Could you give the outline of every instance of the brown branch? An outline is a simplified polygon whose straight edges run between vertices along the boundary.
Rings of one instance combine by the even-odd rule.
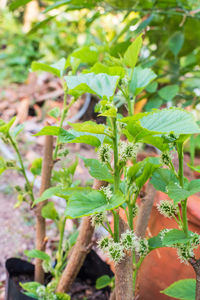
[[[91,223],[91,217],[84,217],[81,224],[78,238],[74,247],[71,254],[66,267],[62,274],[57,288],[57,292],[64,293],[64,292],[68,292],[80,269],[84,262],[85,258],[91,247],[91,240],[93,235],[94,229],[94,228]],[[102,181],[96,180],[95,180],[93,185],[93,189],[98,189],[102,186],[107,184],[106,183]]]
[[[189,261],[193,268],[195,272],[196,276],[196,294],[195,298],[196,300],[200,300],[200,259],[191,258]]]
[[[133,260],[132,253],[131,251],[126,253],[126,255],[123,260],[120,261],[115,267],[115,286],[116,300],[133,300]],[[119,227],[120,235],[127,230],[128,227],[126,223],[120,217],[119,220]]]
[[[52,170],[53,166],[53,136],[46,136],[45,138],[44,155],[42,166],[42,174],[41,185],[39,193],[41,195],[46,189],[50,187],[51,175]],[[48,200],[45,201],[37,204],[36,209],[36,249],[42,251],[46,250],[45,249],[46,241],[45,242],[46,232],[46,223],[44,218],[42,217],[41,212],[43,207],[47,202]],[[42,262],[40,259],[36,259],[35,264],[35,281],[40,282],[42,285],[44,282],[44,272],[42,266]]]
[[[143,199],[142,198],[141,205],[139,210],[139,214],[137,220],[135,232],[136,236],[139,237],[144,238],[148,224],[148,223],[152,209],[155,197],[156,190],[155,189],[151,183],[149,182],[147,186],[146,195]]]

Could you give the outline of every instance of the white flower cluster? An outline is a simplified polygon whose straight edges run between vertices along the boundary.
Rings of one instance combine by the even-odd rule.
[[[134,144],[129,142],[120,141],[119,146],[119,159],[121,162],[125,162],[130,159],[135,159],[137,154],[138,148],[138,144]]]
[[[112,189],[111,191],[111,186],[109,185],[105,186],[103,186],[100,188],[101,192],[102,190],[104,194],[108,201],[112,198],[113,194]]]
[[[177,213],[178,212],[177,208],[172,201],[168,200],[162,200],[157,204],[157,208],[160,213],[161,214],[166,217],[169,218],[170,218],[174,217]]]
[[[175,245],[175,246],[177,249],[177,254],[179,258],[182,263],[188,264],[188,260],[193,257],[194,257],[194,249],[198,247],[200,244],[200,235],[196,233],[192,233],[191,236],[191,237],[188,243],[180,245]]]
[[[113,242],[109,244],[108,251],[109,256],[111,260],[113,260],[115,264],[117,264],[124,258],[125,254],[123,250],[124,250],[122,245],[120,244],[122,243],[118,243],[113,241]]]
[[[149,246],[148,241],[147,239],[143,239],[139,238],[138,241],[137,245],[136,250],[138,253],[140,257],[145,257],[149,252]]]
[[[103,250],[104,251],[108,252],[109,257],[113,260],[116,265],[118,263],[124,258],[125,254],[124,250],[129,251],[131,251],[136,250],[140,257],[142,257],[146,256],[149,252],[149,248],[148,241],[145,239],[138,238],[134,233],[133,231],[128,230],[122,234],[121,237],[120,242],[116,242],[111,238],[106,237],[101,239],[98,243],[99,248]]]
[[[100,226],[105,222],[106,218],[106,213],[104,212],[100,212],[102,213],[99,213],[92,215],[91,222],[93,226],[93,227],[97,227]]]
[[[105,144],[101,145],[98,149],[98,153],[97,153],[99,161],[104,164],[112,162],[111,161],[111,149],[110,145]]]
[[[190,244],[184,244],[177,246],[177,254],[179,258],[181,263],[188,264],[188,260],[193,257],[194,257],[194,254],[193,249]]]
[[[129,250],[133,250],[137,247],[138,239],[134,233],[133,231],[128,230],[122,234],[121,237],[121,244],[123,245],[124,249],[128,251]]]

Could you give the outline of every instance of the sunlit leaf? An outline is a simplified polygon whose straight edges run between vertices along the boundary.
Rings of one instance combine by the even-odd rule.
[[[160,293],[162,293],[170,297],[171,297],[182,300],[195,300],[196,281],[195,279],[183,279],[185,280],[180,280],[175,282],[167,288]]]

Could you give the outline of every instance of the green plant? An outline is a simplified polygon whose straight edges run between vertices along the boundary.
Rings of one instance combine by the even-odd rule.
[[[89,122],[70,124],[73,130],[67,131],[61,131],[56,127],[45,127],[37,135],[53,135],[65,137],[65,141],[69,143],[84,142],[98,148],[98,160],[82,158],[92,177],[108,183],[98,191],[88,188],[68,190],[68,203],[65,215],[69,218],[79,218],[84,216],[92,216],[90,220],[86,217],[87,227],[91,221],[93,226],[102,225],[111,237],[106,237],[99,241],[99,247],[108,253],[115,264],[116,299],[132,299],[137,272],[141,264],[150,251],[161,247],[172,246],[177,248],[181,257],[185,261],[193,257],[192,249],[198,246],[200,241],[198,234],[193,233],[188,230],[187,215],[187,198],[200,190],[199,185],[199,180],[189,181],[183,177],[183,144],[192,134],[199,133],[200,129],[189,112],[176,108],[157,110],[150,113],[142,113],[133,115],[135,103],[135,96],[139,93],[155,78],[155,74],[149,69],[135,66],[141,43],[141,35],[129,47],[122,58],[117,60],[111,57],[107,61],[107,66],[97,63],[86,74],[86,71],[78,75],[69,75],[64,77],[67,87],[67,94],[77,97],[84,93],[89,92],[101,98],[97,108],[101,116],[106,117],[106,125]],[[151,181],[155,188],[164,191],[173,201],[160,202],[159,211],[166,216],[175,219],[180,229],[163,230],[158,236],[148,239],[134,233],[133,219],[137,213],[136,200],[145,183],[152,177]],[[149,157],[141,161],[137,162],[138,143],[148,143],[162,151],[161,158]],[[128,110],[129,116],[124,118],[119,114],[114,102],[114,97],[117,88],[122,94]],[[179,159],[179,169],[177,174],[170,155],[171,150],[177,151]],[[70,287],[62,283],[68,277],[62,276],[57,290],[63,292]],[[114,229],[111,229],[106,216],[108,212],[112,213],[114,221]],[[127,217],[126,224],[120,219],[119,208],[124,209]],[[47,196],[57,194],[54,190],[49,190]],[[146,76],[141,77],[136,75],[137,70]],[[115,61],[115,71],[109,66]],[[125,134],[127,142],[120,140]],[[48,197],[44,194],[40,200],[44,200]],[[132,161],[132,166],[127,166],[128,161]],[[65,275],[69,272],[64,270]],[[102,69],[106,73],[101,73]],[[149,217],[148,212],[145,217]]]

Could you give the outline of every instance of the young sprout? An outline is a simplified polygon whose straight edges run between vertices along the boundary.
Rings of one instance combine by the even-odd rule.
[[[177,213],[177,208],[172,201],[168,200],[161,200],[160,203],[157,204],[157,208],[160,213],[164,216],[168,218],[170,218],[175,217],[175,216]]]

